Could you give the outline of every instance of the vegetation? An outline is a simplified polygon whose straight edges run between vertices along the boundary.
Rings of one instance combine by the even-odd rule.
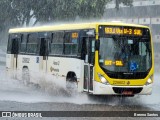
[[[65,21],[72,21],[76,19],[77,18],[83,19],[98,18],[102,17],[105,9],[105,5],[109,2],[113,0],[0,0],[0,24],[0,31],[2,31],[9,28],[9,27],[24,26],[32,26],[36,24],[38,22],[43,22],[48,23],[46,22]],[[119,8],[119,4],[131,5],[132,4],[132,0],[114,0],[116,2],[116,6],[117,10]],[[31,25],[31,21],[32,19],[32,23]]]

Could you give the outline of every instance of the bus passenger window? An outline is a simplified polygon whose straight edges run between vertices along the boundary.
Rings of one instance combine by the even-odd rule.
[[[28,36],[27,47],[27,53],[29,53],[33,54],[37,53],[37,49],[38,45],[37,35],[35,34],[31,34]]]
[[[77,40],[78,42],[77,38],[78,40],[78,35],[77,37],[78,33],[74,32],[76,33],[67,32],[65,33],[64,42],[65,48],[64,53],[67,55],[77,55],[78,49]]]
[[[76,44],[72,44],[72,50],[71,54],[73,55],[77,55],[78,51],[78,45]]]
[[[57,55],[62,55],[63,53],[63,41],[64,33],[62,32],[57,32],[52,34],[52,38],[50,46],[50,54]]]
[[[70,55],[71,53],[71,34],[72,33],[69,32],[65,33],[64,42],[65,48],[64,52],[66,55]]]
[[[21,38],[19,37],[22,35],[18,34],[10,34],[9,36],[7,49],[7,53],[10,54],[17,54],[19,50],[19,42]]]
[[[26,40],[23,34],[21,37],[20,49],[20,53],[25,53],[26,51],[26,42],[27,38]]]

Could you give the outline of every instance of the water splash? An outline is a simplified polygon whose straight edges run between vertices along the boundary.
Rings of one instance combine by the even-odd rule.
[[[56,81],[56,77],[55,77],[48,75],[47,74],[46,79],[48,79],[48,83],[42,80],[40,86],[40,87],[34,84],[30,84],[29,86],[25,86],[21,80],[18,80],[12,79],[5,75],[5,68],[4,66],[0,66],[0,77],[1,75],[0,83],[1,81],[0,88],[0,100],[3,101],[12,101],[28,103],[50,102],[61,103],[83,104],[99,104],[103,105],[120,106],[124,106],[128,105],[135,106],[133,105],[143,106],[152,105],[156,105],[160,103],[158,94],[159,94],[157,90],[160,88],[158,79],[159,77],[157,74],[155,77],[155,83],[153,87],[153,91],[152,95],[146,96],[137,96],[123,99],[123,98],[115,96],[101,96],[89,95],[85,93],[77,93],[71,94],[64,88],[65,84],[61,84],[63,83],[59,81]]]

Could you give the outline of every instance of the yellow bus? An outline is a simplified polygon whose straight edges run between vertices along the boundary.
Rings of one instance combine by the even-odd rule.
[[[58,81],[71,91],[75,89],[79,92],[86,92],[90,94],[99,95],[116,95],[133,96],[137,94],[142,95],[147,95],[151,94],[152,90],[153,79],[154,69],[154,63],[153,46],[151,34],[149,27],[140,25],[133,24],[129,24],[117,22],[100,22],[98,23],[65,24],[59,25],[47,26],[24,28],[15,28],[9,30],[9,35],[7,51],[6,64],[6,68],[8,72],[16,71],[22,75],[22,79],[25,84],[34,83],[40,83],[40,79],[32,79],[35,74],[39,74],[38,78],[46,73],[52,76],[56,76],[56,79],[52,79],[51,81]]]

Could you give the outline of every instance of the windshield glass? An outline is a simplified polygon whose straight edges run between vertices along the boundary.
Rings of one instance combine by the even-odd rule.
[[[99,58],[99,63],[102,68],[108,71],[113,72],[145,72],[151,68],[151,50],[150,39],[148,38],[137,37],[125,36],[112,36],[114,35],[107,37],[100,37],[100,41]]]

